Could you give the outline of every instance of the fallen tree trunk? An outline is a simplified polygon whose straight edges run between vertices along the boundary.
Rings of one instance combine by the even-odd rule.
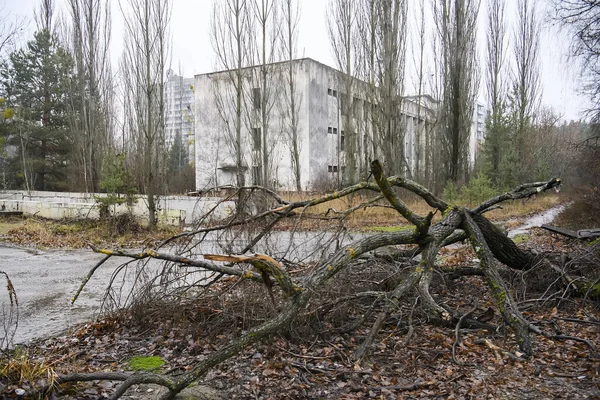
[[[584,229],[576,231],[570,230],[565,228],[548,225],[545,224],[540,227],[554,233],[556,233],[575,239],[592,239],[600,237],[600,228],[590,229]]]
[[[499,261],[511,268],[521,270],[526,270],[532,267],[534,259],[533,254],[521,249],[503,232],[494,224],[482,215],[467,211],[467,214],[476,224],[482,235],[482,239],[488,246],[494,257]]]

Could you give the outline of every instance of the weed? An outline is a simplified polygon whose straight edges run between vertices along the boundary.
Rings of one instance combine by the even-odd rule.
[[[0,372],[3,378],[7,380],[10,384],[17,384],[21,387],[25,387],[41,389],[46,388],[51,388],[56,386],[56,380],[58,376],[52,366],[43,359],[36,359],[29,354],[27,350],[21,348],[17,348],[6,358],[0,360]]]

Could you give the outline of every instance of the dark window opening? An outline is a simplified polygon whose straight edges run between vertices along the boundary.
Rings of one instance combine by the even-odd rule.
[[[333,132],[333,128],[332,127],[328,127],[328,133],[332,133]]]
[[[253,88],[252,91],[253,102],[253,106],[255,110],[260,110],[261,108],[261,93],[260,88]]]
[[[361,100],[358,98],[354,97],[353,100],[353,113],[356,118],[359,118],[360,116],[361,109],[360,104]]]
[[[252,129],[253,149],[256,150],[261,150],[262,139],[262,135],[261,128],[254,128]]]
[[[252,176],[253,184],[258,185],[262,184],[261,179],[261,167],[260,165],[258,166],[253,166],[252,169]]]
[[[348,115],[348,106],[349,108],[348,99],[349,97],[344,93],[340,93],[339,101],[341,113],[341,115],[346,116]]]
[[[333,91],[331,90],[333,89],[328,88],[328,95],[330,95],[331,96]]]
[[[340,151],[344,151],[345,149],[345,136],[344,131],[341,131],[340,140]]]
[[[333,128],[333,134],[337,134],[338,133],[338,129],[337,128]]]
[[[328,172],[337,173],[338,171],[338,166],[336,165],[329,165],[328,168]]]

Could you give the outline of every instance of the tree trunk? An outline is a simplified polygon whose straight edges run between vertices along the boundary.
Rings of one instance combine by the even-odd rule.
[[[485,240],[496,259],[511,268],[521,270],[526,270],[533,267],[534,257],[531,253],[522,250],[495,225],[482,215],[478,214],[470,213],[469,214],[481,231]]]

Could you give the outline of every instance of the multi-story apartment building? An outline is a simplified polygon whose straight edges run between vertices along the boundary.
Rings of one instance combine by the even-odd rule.
[[[485,106],[481,103],[477,102],[475,106],[469,143],[469,167],[473,168],[485,140],[486,132],[486,113]]]
[[[350,95],[344,93],[348,78],[340,71],[308,58],[270,64],[268,71],[269,83],[268,94],[260,85],[259,67],[249,67],[242,70],[243,81],[242,106],[237,114],[236,71],[220,71],[195,76],[196,186],[198,190],[216,186],[238,184],[237,178],[242,174],[245,184],[262,184],[278,190],[314,190],[339,185],[349,179],[348,165],[354,166],[354,180],[367,177],[374,151],[373,124],[373,105],[369,99],[367,83],[353,78]],[[433,145],[432,141],[427,139],[438,102],[427,95],[402,97],[401,117],[404,163],[404,173],[417,172],[425,167],[424,150]],[[291,66],[294,78],[296,113],[296,147],[292,144],[288,75]],[[352,125],[352,146],[349,145],[348,124]],[[268,116],[268,126],[263,126],[265,111]],[[260,174],[267,167],[269,174]],[[297,157],[294,156],[293,147],[297,148]],[[263,182],[265,175],[269,182]],[[238,138],[237,123],[240,127]],[[300,184],[296,183],[299,174]]]
[[[194,161],[195,155],[194,104],[195,100],[194,95],[194,78],[187,78],[174,74],[172,70],[168,70],[165,88],[165,142],[167,149],[171,148],[178,134],[180,134],[182,142],[187,149],[190,162]]]

